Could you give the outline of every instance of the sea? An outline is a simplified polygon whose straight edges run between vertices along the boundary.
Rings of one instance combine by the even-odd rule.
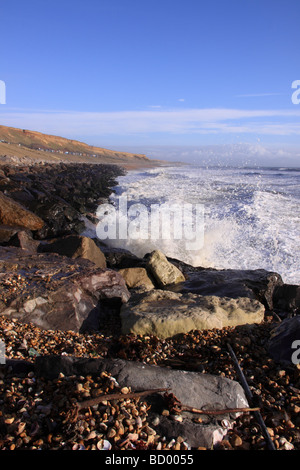
[[[197,206],[202,209],[200,226],[194,215],[194,229],[202,232],[201,242],[191,250],[182,230],[182,238],[174,236],[153,238],[144,223],[140,225],[141,236],[137,238],[137,232],[124,238],[105,240],[108,245],[127,249],[138,256],[142,256],[158,248],[170,257],[178,259],[194,266],[210,267],[218,269],[263,269],[279,273],[286,284],[300,284],[300,168],[276,167],[238,167],[222,166],[208,167],[193,165],[170,165],[155,168],[130,171],[124,176],[120,176],[109,203],[117,209],[121,195],[128,203],[128,208],[135,203],[147,208],[150,214],[153,207],[176,204],[176,207],[192,207],[195,215]],[[182,224],[186,223],[186,218],[182,217]]]

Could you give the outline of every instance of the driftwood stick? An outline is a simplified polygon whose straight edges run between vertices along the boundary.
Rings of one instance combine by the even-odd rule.
[[[133,398],[137,398],[161,392],[165,392],[169,390],[168,388],[164,388],[160,389],[156,389],[148,390],[137,392],[132,392],[125,394],[120,393],[106,394],[101,395],[92,399],[81,402],[77,402],[76,404],[78,408],[79,409],[88,408],[92,406],[96,405],[104,401],[123,399]]]
[[[230,413],[243,412],[248,412],[257,411],[261,409],[259,408],[235,408],[231,409],[213,410],[205,410],[199,409],[184,405],[182,405],[181,410],[183,411],[187,411],[198,414],[208,415],[213,416],[222,415]]]
[[[242,370],[240,366],[237,358],[232,348],[228,342],[227,346],[231,356],[235,364],[237,372],[243,387],[248,400],[251,403],[253,400],[253,395],[249,387],[245,377]],[[260,426],[265,439],[270,450],[276,450],[275,446],[272,440],[265,424],[261,415],[260,411],[254,411],[254,415],[257,421]]]

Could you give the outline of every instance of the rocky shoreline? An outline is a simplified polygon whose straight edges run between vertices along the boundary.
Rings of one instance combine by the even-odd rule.
[[[261,270],[218,270],[192,267],[178,260],[168,258],[158,250],[139,258],[125,250],[110,248],[98,240],[81,235],[87,219],[93,222],[96,209],[110,194],[122,169],[113,165],[61,164],[41,163],[29,166],[3,165],[0,169],[0,337],[5,346],[6,363],[0,366],[0,450],[26,449],[199,450],[206,449],[243,450],[270,449],[295,450],[300,450],[300,367],[295,342],[300,340],[300,287],[283,283],[280,274]],[[252,393],[251,401],[243,388],[228,346],[233,348]],[[265,430],[257,421],[253,408],[262,415]]]

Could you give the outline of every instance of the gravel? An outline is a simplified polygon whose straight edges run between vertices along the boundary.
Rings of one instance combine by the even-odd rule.
[[[272,329],[277,325],[270,316],[261,325],[247,325],[219,330],[195,331],[164,340],[151,336],[120,335],[118,322],[112,318],[109,323],[103,325],[103,331],[92,335],[40,329],[32,324],[22,324],[15,320],[0,317],[0,338],[4,341],[7,359],[25,360],[33,364],[37,355],[60,354],[81,357],[104,357],[119,358],[174,368],[218,375],[239,381],[227,344],[233,348],[254,397],[254,406],[258,406],[276,450],[300,450],[300,365],[283,366],[273,361],[268,354],[267,345]],[[157,449],[186,450],[190,446],[179,436],[174,442],[156,434],[151,425],[148,414],[150,406],[143,398],[125,398],[131,389],[121,390],[111,374],[103,373],[99,378],[85,377],[60,377],[52,381],[46,381],[30,372],[16,377],[7,366],[0,366],[0,449],[111,449]],[[267,450],[267,444],[253,413],[245,412],[237,419],[233,429],[228,430],[227,437],[215,448],[227,450]],[[76,409],[76,402],[113,392],[124,394],[124,399],[110,400],[88,409]],[[196,415],[195,420],[202,421]]]

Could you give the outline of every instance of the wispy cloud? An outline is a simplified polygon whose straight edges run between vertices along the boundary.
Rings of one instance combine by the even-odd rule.
[[[216,108],[200,109],[173,109],[165,110],[160,108],[137,111],[91,112],[63,111],[23,111],[3,110],[0,114],[0,121],[3,125],[36,130],[43,132],[74,137],[78,136],[131,135],[158,133],[179,134],[223,134],[238,133],[276,135],[300,135],[300,109],[295,108],[287,110],[255,110]]]
[[[283,94],[281,93],[249,93],[251,94],[246,94],[234,95],[239,98],[242,98],[247,97],[245,98],[252,97],[262,97],[275,96],[279,96]]]

